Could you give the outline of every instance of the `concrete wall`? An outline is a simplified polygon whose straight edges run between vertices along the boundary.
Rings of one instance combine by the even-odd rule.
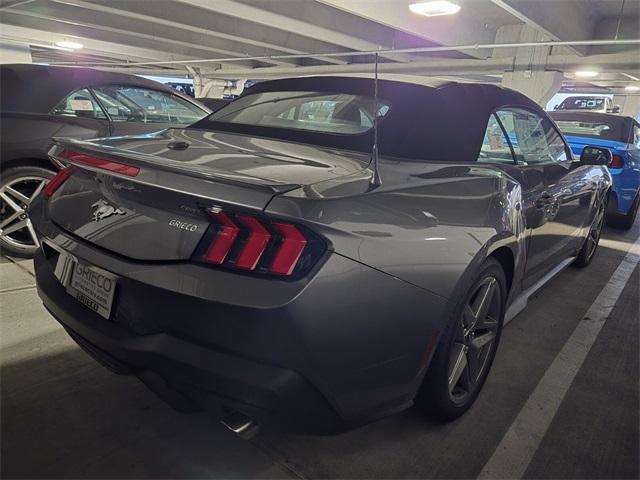
[[[613,100],[615,105],[620,105],[621,109],[621,114],[626,116],[630,116],[636,118],[636,120],[640,121],[640,94],[636,94],[634,95],[616,95]]]

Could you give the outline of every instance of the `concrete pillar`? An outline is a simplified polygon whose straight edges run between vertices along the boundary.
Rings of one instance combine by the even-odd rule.
[[[614,105],[620,105],[620,114],[625,116],[629,116],[634,118],[640,122],[640,94],[635,94],[633,95],[615,95],[613,101]]]
[[[23,63],[31,64],[32,60],[30,48],[28,44],[8,43],[3,43],[0,47],[0,64]]]
[[[187,66],[187,69],[193,79],[195,98],[222,98],[228,85],[228,81],[218,79],[210,78],[204,74],[200,68],[191,66]]]
[[[564,76],[562,72],[544,70],[550,49],[546,47],[521,47],[510,49],[495,49],[493,57],[503,57],[508,56],[514,58],[513,71],[508,71],[503,74],[502,85],[521,92],[529,97],[544,107],[553,96],[560,90]],[[527,25],[513,25],[500,27],[496,35],[496,43],[507,43],[544,41],[549,39],[537,30]]]
[[[196,98],[222,98],[226,95],[240,95],[244,89],[246,79],[239,80],[235,82],[229,80],[214,78],[208,78],[201,75],[193,76]]]

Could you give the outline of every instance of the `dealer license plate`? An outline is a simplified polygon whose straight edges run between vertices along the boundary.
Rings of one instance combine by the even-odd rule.
[[[61,252],[56,267],[56,275],[66,287],[67,292],[80,302],[106,319],[109,319],[114,299],[115,292],[117,284],[116,278],[111,274],[99,268],[74,258]]]

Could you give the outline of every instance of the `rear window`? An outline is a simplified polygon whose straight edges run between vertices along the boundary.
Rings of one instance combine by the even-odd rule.
[[[93,88],[95,94],[106,110],[112,121],[117,122],[171,123],[180,124],[191,124],[206,116],[207,111],[200,108],[176,95],[166,92],[139,87],[109,85]]]
[[[601,97],[571,97],[566,99],[558,106],[558,110],[601,110],[605,108],[605,98]]]
[[[620,122],[601,120],[579,120],[555,119],[556,123],[564,135],[601,139],[626,142],[627,140],[621,127]]]
[[[209,121],[242,125],[310,131],[321,133],[352,135],[362,134],[372,128],[375,116],[384,117],[391,106],[384,100],[354,94],[295,91],[281,91],[250,94],[240,98],[212,114]]]

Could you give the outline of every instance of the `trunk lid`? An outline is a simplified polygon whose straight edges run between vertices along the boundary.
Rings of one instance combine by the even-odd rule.
[[[79,238],[131,259],[149,261],[186,260],[192,257],[212,223],[207,209],[218,207],[260,214],[274,196],[302,187],[366,170],[369,159],[366,155],[333,151],[323,148],[274,140],[187,129],[170,129],[154,134],[103,139],[87,142],[59,138],[49,154],[54,158],[76,166],[76,170],[49,200],[49,214],[56,224]],[[140,171],[134,176],[127,176],[63,156],[70,151],[107,161],[135,167]]]

